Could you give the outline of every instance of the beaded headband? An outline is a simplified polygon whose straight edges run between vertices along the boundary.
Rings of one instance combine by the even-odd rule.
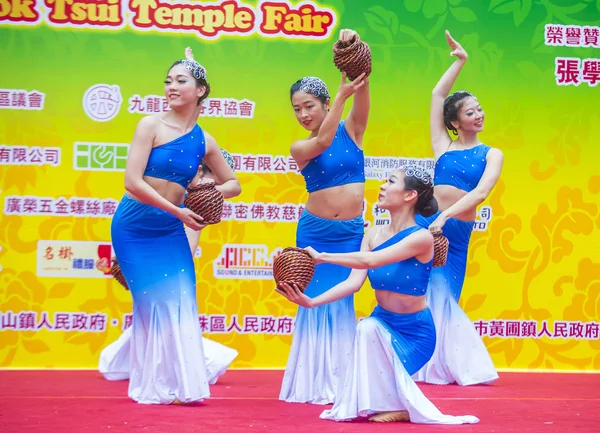
[[[418,179],[427,185],[433,185],[433,181],[430,175],[426,171],[419,167],[412,165],[403,167],[399,169],[404,172],[406,176],[414,177]]]
[[[330,96],[326,85],[320,78],[308,76],[301,79],[300,84],[300,91],[304,93],[312,94],[316,97],[323,96],[329,98]]]
[[[197,62],[193,60],[185,59],[186,60],[181,60],[181,62],[187,71],[191,72],[193,78],[206,80],[207,76],[207,73],[205,68]]]

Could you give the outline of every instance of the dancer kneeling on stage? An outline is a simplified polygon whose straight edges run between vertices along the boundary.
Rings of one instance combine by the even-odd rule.
[[[323,412],[320,418],[341,421],[364,417],[376,422],[399,421],[432,424],[452,424],[475,423],[479,421],[476,417],[443,415],[426,397],[410,377],[429,360],[435,348],[436,334],[431,313],[427,305],[425,296],[432,267],[434,251],[432,234],[415,224],[415,214],[431,215],[437,211],[437,203],[433,195],[433,184],[429,175],[417,167],[409,167],[399,171],[394,171],[381,189],[378,206],[391,214],[391,225],[373,227],[364,237],[360,252],[331,254],[307,248],[316,263],[332,263],[354,269],[348,278],[322,294],[312,299],[302,293],[298,287],[285,284],[277,291],[291,301],[306,308],[311,308],[332,302],[358,291],[368,277],[377,299],[377,305],[371,315],[359,322],[343,387],[332,408]]]

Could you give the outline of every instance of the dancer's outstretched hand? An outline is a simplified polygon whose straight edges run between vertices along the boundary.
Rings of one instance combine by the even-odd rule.
[[[357,36],[358,36],[357,32],[351,29],[341,29],[339,33],[339,37],[338,39],[342,42],[346,43],[350,42]]]
[[[448,30],[447,31],[446,29],[445,34],[448,44],[452,50],[452,51],[449,56],[455,56],[464,61],[466,61],[468,57],[468,55],[464,49],[457,41],[453,39]]]
[[[291,287],[288,283],[282,283],[281,285],[283,289],[276,288],[275,290],[290,301],[300,306],[307,308],[313,308],[312,299],[305,295],[298,287],[294,282]]]
[[[447,217],[443,214],[445,213],[440,213],[440,215],[430,224],[428,228],[431,233],[435,233],[441,231],[447,220]]]
[[[195,60],[194,57],[192,49],[190,47],[186,47],[185,52],[185,58],[188,60],[193,61]]]
[[[346,72],[342,72],[342,80],[339,88],[336,97],[344,98],[344,100],[348,99],[351,96],[361,87],[365,84],[365,78],[366,74],[364,72],[352,81],[348,81]]]
[[[305,248],[305,251],[307,251],[315,263],[316,264],[323,263],[323,261],[321,258],[321,253],[318,252],[313,248],[309,246]]]

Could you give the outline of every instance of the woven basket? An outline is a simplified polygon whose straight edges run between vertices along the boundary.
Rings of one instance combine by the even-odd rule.
[[[128,286],[125,280],[125,278],[118,263],[116,259],[112,259],[112,265],[110,271],[111,275],[126,289],[129,290]]]
[[[357,34],[350,42],[343,42],[339,40],[333,45],[334,59],[335,66],[342,72],[346,72],[347,77],[351,80],[355,80],[360,74],[365,73],[365,77],[369,76],[372,71],[372,58],[369,46],[365,42],[361,41]]]
[[[275,258],[273,265],[273,275],[278,288],[282,289],[281,284],[285,283],[292,285],[294,282],[303,293],[314,275],[315,267],[314,262],[309,253],[303,249],[295,247],[288,247],[283,250],[279,256]]]
[[[188,189],[188,194],[184,202],[185,206],[203,218],[202,224],[216,224],[220,222],[222,216],[224,201],[223,195],[217,190],[214,183],[210,182],[205,182],[194,186]]]
[[[441,230],[433,233],[434,239],[434,250],[433,267],[440,267],[446,265],[449,242],[447,238],[443,235]]]

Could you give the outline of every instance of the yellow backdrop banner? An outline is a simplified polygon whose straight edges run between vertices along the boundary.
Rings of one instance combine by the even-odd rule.
[[[452,61],[443,33],[448,27],[470,55],[455,88],[473,91],[488,114],[481,140],[504,151],[505,164],[499,184],[478,211],[461,303],[484,340],[498,368],[577,370],[600,370],[600,176],[598,172],[600,124],[600,3],[589,1],[454,0],[290,1],[76,0],[0,0],[0,38],[3,44],[0,88],[0,366],[7,368],[97,368],[99,352],[131,324],[131,296],[109,274],[111,218],[124,192],[124,170],[133,131],[141,117],[170,109],[160,89],[167,69],[190,46],[207,71],[212,90],[198,121],[234,158],[243,193],[225,204],[222,223],[204,229],[195,257],[199,323],[207,337],[239,350],[233,367],[284,367],[289,350],[296,308],[273,290],[272,263],[281,249],[294,244],[296,227],[307,197],[303,180],[289,154],[289,144],[307,134],[294,118],[289,99],[289,86],[306,74],[324,78],[334,94],[341,76],[333,64],[332,46],[341,28],[355,28],[373,52],[372,108],[365,142],[367,189],[364,210],[366,226],[388,223],[388,216],[375,206],[379,185],[391,170],[409,161],[433,170],[428,132],[428,109],[432,88]],[[367,317],[375,304],[373,292],[365,286],[356,299],[358,315]]]

